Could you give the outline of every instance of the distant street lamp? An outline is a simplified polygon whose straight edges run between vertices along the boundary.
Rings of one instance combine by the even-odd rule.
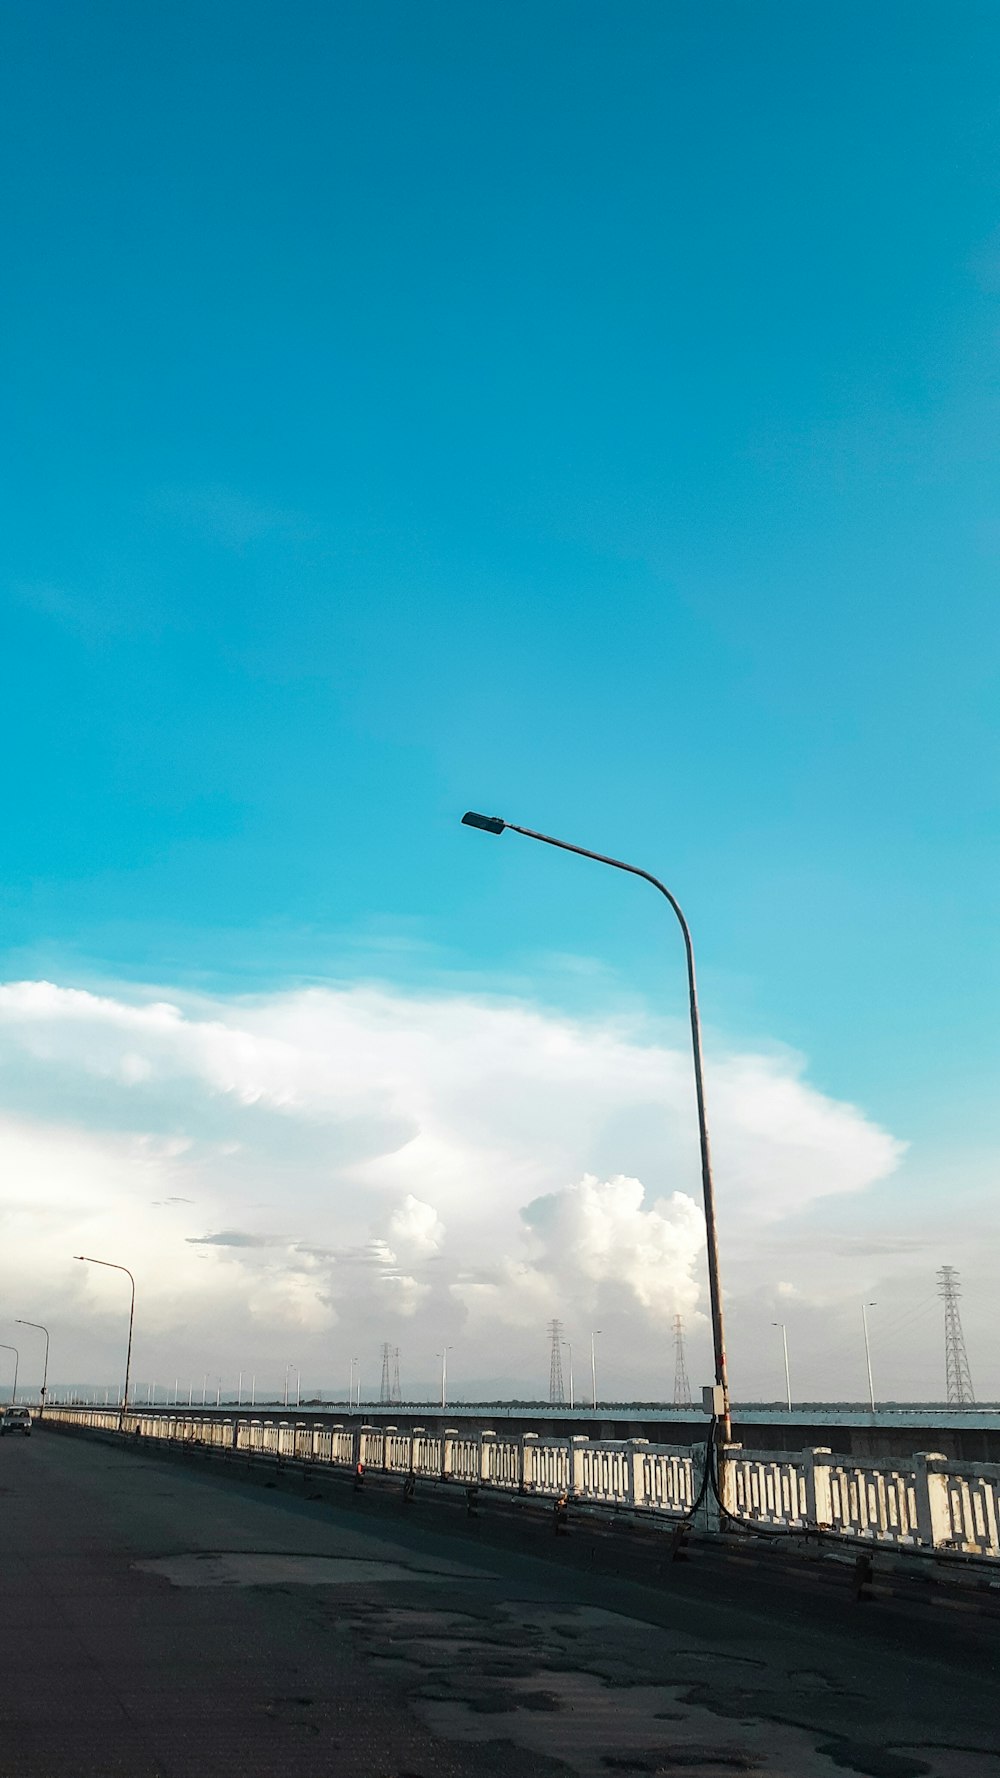
[[[135,1301],[135,1284],[133,1276],[128,1268],[114,1262],[109,1262],[89,1256],[77,1255],[73,1257],[85,1263],[92,1263],[123,1272],[129,1278],[131,1287],[131,1299],[124,1393],[122,1404],[122,1413],[127,1412],[129,1389]]]
[[[595,1338],[600,1336],[602,1330],[593,1330],[591,1334],[592,1391],[592,1397],[593,1407],[596,1412],[597,1405],[596,1351],[595,1348]]]
[[[731,1441],[731,1425],[715,1203],[704,1087],[700,1021],[697,998],[693,944],[689,927],[680,905],[669,889],[657,878],[643,869],[501,819],[469,811],[462,816],[463,824],[498,836],[508,829],[529,838],[626,872],[647,881],[665,897],[675,914],[682,930],[687,965],[690,1022],[700,1144],[703,1199],[705,1216],[709,1286],[712,1321],[716,1387],[719,1392],[717,1427],[723,1443]]]
[[[454,1348],[450,1345],[446,1345],[438,1356],[441,1360],[441,1400],[440,1405],[443,1410],[447,1405],[447,1353]]]
[[[786,1325],[782,1322],[772,1322],[773,1326],[780,1328],[782,1336],[787,1408],[790,1413],[792,1408],[787,1337]]]
[[[296,1375],[296,1407],[300,1406],[300,1373],[298,1367],[289,1361],[285,1366],[284,1389],[284,1405],[287,1410],[289,1403],[289,1371],[294,1370]]]
[[[357,1372],[357,1404],[360,1409],[360,1365],[358,1357],[352,1357],[350,1361],[349,1396],[349,1404],[352,1411],[355,1405],[355,1372]]]
[[[867,1307],[878,1306],[874,1301],[866,1303],[862,1300],[861,1309],[864,1337],[866,1363],[871,1411],[874,1415],[876,1409],[867,1315]]]
[[[573,1362],[573,1350],[571,1341],[562,1341],[568,1352],[569,1380],[570,1404],[571,1411],[575,1409],[575,1396]]]
[[[18,1349],[11,1345],[4,1343],[0,1343],[0,1349],[5,1349],[13,1352],[15,1356],[14,1373],[11,1396],[11,1404],[14,1405],[16,1398],[19,1357]]]
[[[43,1419],[46,1402],[47,1388],[47,1374],[49,1355],[49,1333],[46,1327],[20,1318],[16,1318],[16,1324],[29,1326],[43,1332],[45,1336],[45,1346],[42,1383],[40,1393],[40,1406],[39,1419]]]

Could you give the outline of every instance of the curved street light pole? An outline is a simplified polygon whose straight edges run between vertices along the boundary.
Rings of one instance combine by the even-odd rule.
[[[868,1307],[877,1306],[876,1303],[862,1301],[861,1308],[863,1327],[866,1364],[871,1413],[875,1413],[876,1409],[867,1312]]]
[[[597,1405],[596,1349],[595,1345],[596,1337],[600,1336],[602,1330],[592,1330],[591,1335],[591,1358],[592,1380],[592,1404],[595,1412]]]
[[[447,1353],[452,1349],[452,1345],[445,1345],[439,1355],[441,1359],[441,1409],[447,1408]]]
[[[85,1263],[92,1263],[122,1272],[130,1279],[131,1293],[131,1300],[124,1391],[122,1407],[122,1416],[128,1409],[131,1355],[134,1321],[135,1295],[135,1280],[129,1269],[117,1263],[104,1261],[91,1256],[75,1255],[74,1258]]]
[[[651,884],[668,901],[680,925],[684,941],[689,989],[689,1008],[698,1118],[715,1370],[715,1384],[721,1395],[716,1412],[718,1431],[726,1444],[732,1437],[714,1190],[705,1099],[700,1021],[697,997],[693,943],[687,921],[677,900],[664,883],[647,871],[622,861],[500,819],[469,811],[461,817],[463,824],[497,835],[508,829],[545,844],[592,860],[641,878]]]
[[[773,1322],[772,1325],[780,1329],[782,1334],[787,1411],[792,1412],[792,1399],[791,1394],[787,1334],[786,1325],[782,1322]]]
[[[14,1376],[13,1381],[11,1399],[11,1405],[15,1405],[19,1359],[19,1353],[17,1348],[11,1345],[4,1343],[0,1343],[0,1349],[5,1349],[14,1352],[15,1356]]]
[[[43,1324],[39,1324],[16,1317],[16,1324],[21,1325],[26,1325],[43,1332],[45,1336],[45,1349],[43,1369],[43,1376],[40,1394],[40,1406],[39,1419],[43,1419],[46,1402],[47,1386],[47,1373],[49,1354],[49,1331]]]

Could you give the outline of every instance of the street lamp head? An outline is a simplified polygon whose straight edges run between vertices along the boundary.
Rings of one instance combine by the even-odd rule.
[[[472,811],[467,811],[462,817],[462,824],[496,835],[502,834],[507,824],[501,818],[488,816]]]

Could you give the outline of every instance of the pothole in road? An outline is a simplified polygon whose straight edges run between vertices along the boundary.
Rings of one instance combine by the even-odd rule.
[[[396,1582],[445,1583],[460,1578],[479,1578],[474,1570],[449,1567],[448,1571],[408,1567],[387,1560],[255,1552],[207,1552],[137,1561],[132,1565],[136,1570],[164,1578],[176,1587],[188,1588],[285,1586],[291,1584],[306,1586],[339,1586]]]

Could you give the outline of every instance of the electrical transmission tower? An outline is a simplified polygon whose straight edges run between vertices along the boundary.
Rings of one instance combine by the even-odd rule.
[[[383,1405],[390,1405],[392,1398],[390,1369],[392,1357],[392,1346],[386,1341],[382,1346],[382,1367],[379,1402]]]
[[[400,1366],[400,1350],[397,1345],[393,1350],[393,1364],[391,1394],[390,1398],[392,1403],[401,1403]]]
[[[947,1401],[949,1406],[973,1404],[975,1399],[958,1306],[960,1294],[958,1274],[953,1267],[943,1266],[937,1273],[939,1293],[944,1302],[944,1311]]]
[[[678,1312],[674,1319],[674,1334],[675,1356],[673,1400],[673,1406],[690,1406],[692,1401],[690,1385],[686,1368],[682,1317]]]
[[[562,1368],[561,1352],[563,1331],[563,1325],[560,1320],[553,1318],[548,1325],[551,1344],[549,1395],[549,1404],[565,1404],[565,1393]]]

